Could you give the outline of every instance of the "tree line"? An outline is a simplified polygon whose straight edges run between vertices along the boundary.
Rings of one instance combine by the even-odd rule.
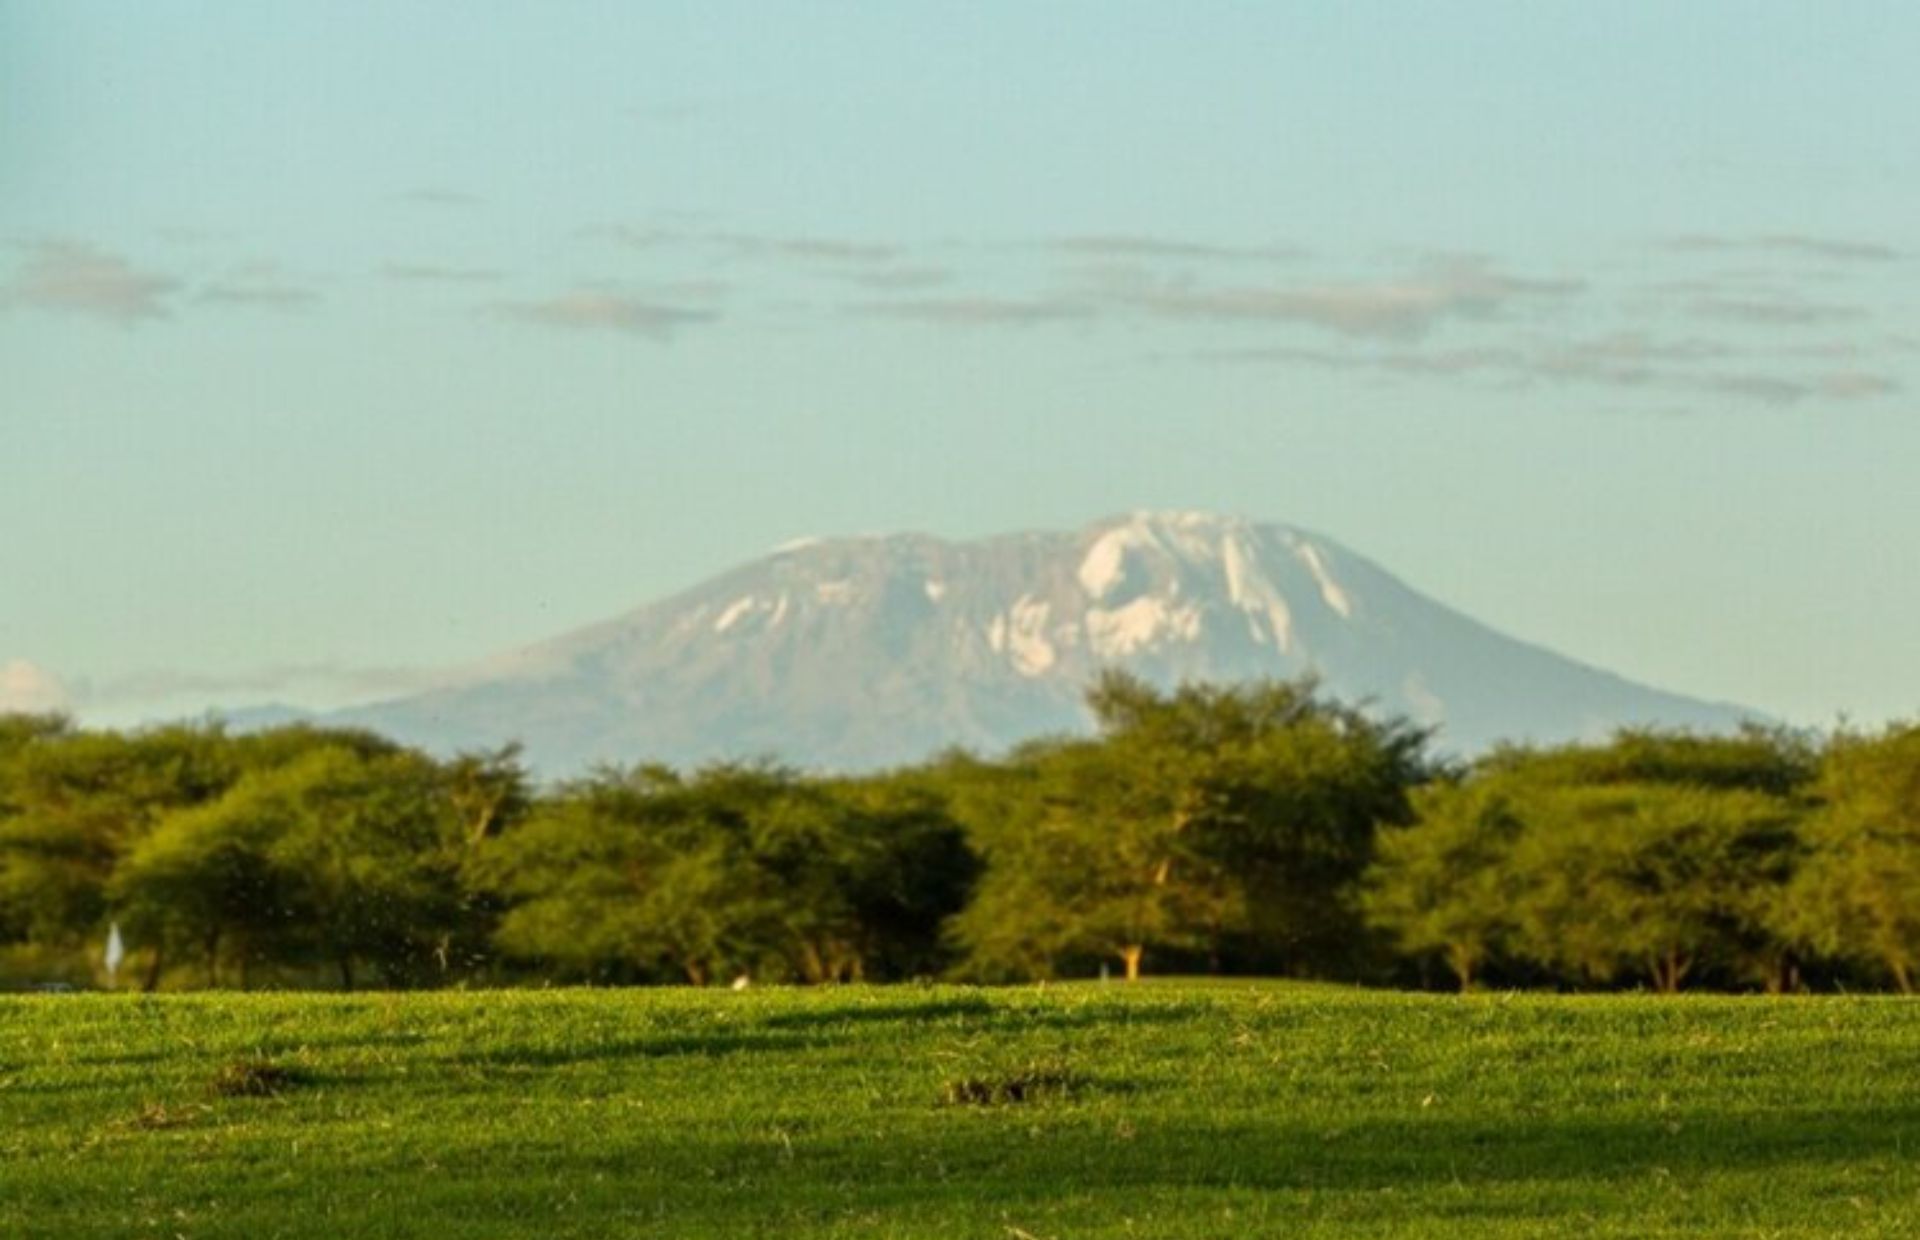
[[[1089,690],[1093,736],[1037,740],[996,759],[951,752],[914,767],[857,777],[805,774],[771,763],[607,768],[548,787],[534,782],[511,747],[438,759],[367,732],[302,725],[236,735],[211,722],[120,732],[81,729],[60,717],[0,716],[0,984],[101,984],[108,927],[128,946],[115,981],[130,987],[718,983],[740,978],[810,982],[950,977],[989,981],[1199,972],[1300,976],[1382,984],[1761,989],[1912,988],[1920,974],[1920,724],[1820,736],[1757,728],[1726,736],[1630,730],[1599,744],[1502,748],[1468,765],[1439,759],[1426,730],[1328,698],[1310,680],[1156,689],[1114,672]]]

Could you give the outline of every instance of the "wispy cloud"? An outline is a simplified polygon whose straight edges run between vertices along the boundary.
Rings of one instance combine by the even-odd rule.
[[[0,300],[38,310],[86,315],[126,324],[166,317],[171,311],[167,300],[181,288],[179,279],[135,267],[128,259],[84,243],[63,240],[38,242],[25,245],[26,257],[0,295]]]
[[[73,701],[65,685],[50,671],[28,660],[15,658],[0,664],[0,714],[24,713],[29,714],[63,713],[71,709]]]
[[[812,265],[892,265],[906,257],[903,248],[892,243],[805,234],[768,234],[742,231],[708,230],[621,224],[598,224],[581,229],[582,234],[640,249],[681,248],[705,249],[723,257],[750,260],[783,260]]]
[[[1796,298],[1768,297],[1708,296],[1696,298],[1687,304],[1687,311],[1696,317],[1759,326],[1798,326],[1859,320],[1868,316],[1865,307],[1812,302]]]
[[[1168,260],[1290,262],[1305,258],[1305,250],[1289,246],[1253,246],[1225,245],[1168,238],[1121,234],[1082,234],[1054,238],[1045,243],[1046,247],[1061,253],[1094,258],[1142,260]]]
[[[1439,263],[1404,279],[1373,283],[1345,283],[1302,286],[1212,287],[1178,284],[1114,294],[1136,308],[1159,316],[1204,321],[1260,321],[1306,325],[1350,337],[1411,338],[1421,336],[1446,319],[1490,319],[1518,299],[1566,297],[1581,292],[1585,286],[1578,280],[1524,278],[1506,274],[1481,260]]]
[[[1027,298],[979,296],[957,296],[863,302],[849,308],[854,314],[948,326],[1020,326],[1089,318],[1095,313],[1094,308],[1085,302],[1064,298],[1043,297]]]
[[[495,308],[509,317],[554,328],[615,331],[665,341],[687,326],[715,321],[719,316],[714,311],[654,302],[597,290],[577,290],[546,299],[503,303]]]
[[[1729,398],[1782,407],[1816,399],[1847,401],[1873,399],[1902,390],[1891,376],[1855,370],[1796,375],[1754,368],[1727,368],[1726,363],[1746,357],[1743,351],[1721,342],[1696,339],[1662,340],[1635,332],[1588,338],[1528,341],[1457,349],[1318,349],[1278,346],[1207,351],[1201,355],[1208,360],[1303,365],[1335,370],[1443,378],[1487,377],[1508,384],[1582,385],[1619,388],[1648,388]]]
[[[1901,251],[1891,246],[1873,242],[1819,237],[1800,234],[1776,234],[1751,237],[1742,237],[1708,234],[1689,234],[1669,239],[1668,248],[1680,251],[1713,252],[1756,252],[1852,262],[1892,262],[1903,257]]]
[[[956,277],[950,268],[929,264],[895,264],[879,266],[858,266],[837,271],[831,274],[843,282],[877,290],[900,291],[934,288],[951,282]]]
[[[1697,391],[1735,396],[1773,405],[1796,405],[1816,398],[1828,401],[1856,401],[1891,395],[1901,390],[1900,383],[1888,376],[1856,371],[1845,371],[1799,377],[1765,373],[1717,373],[1700,376],[1689,381]]]
[[[796,235],[761,235],[746,233],[715,233],[707,239],[743,257],[766,257],[838,264],[879,264],[896,262],[902,251],[894,245],[827,237]]]
[[[501,278],[501,273],[496,269],[454,266],[429,262],[390,262],[381,267],[381,273],[390,280],[413,282],[466,284],[492,282]]]
[[[394,696],[428,689],[446,681],[446,673],[399,666],[362,666],[330,662],[276,664],[215,673],[164,669],[151,669],[77,682],[70,699],[82,706],[107,708],[199,698],[211,702],[223,699],[316,695],[331,699],[362,699]]]
[[[304,309],[320,299],[315,289],[292,281],[276,263],[255,262],[240,266],[227,276],[203,286],[196,295],[197,301],[233,306],[288,310]]]

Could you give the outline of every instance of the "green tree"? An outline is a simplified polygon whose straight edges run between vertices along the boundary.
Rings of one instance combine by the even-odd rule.
[[[1527,826],[1512,853],[1521,893],[1515,907],[1519,953],[1602,982],[1638,971],[1661,993],[1673,993],[1702,966],[1765,977],[1777,971],[1779,943],[1773,932],[1776,894],[1783,889],[1795,858],[1795,809],[1780,798],[1746,790],[1648,784],[1538,789],[1519,805]]]
[[[987,866],[977,899],[957,921],[956,932],[980,970],[1052,972],[1053,962],[1066,954],[1116,957],[1129,981],[1138,977],[1148,947],[1200,947],[1231,915],[1232,890],[1226,876],[1204,853],[1188,809],[1189,789],[1161,782],[1168,768],[1137,766],[1128,755],[1100,742],[1070,742],[1032,750],[1020,759],[1026,776],[1004,790],[1013,794],[992,809],[996,819],[976,836]]]
[[[354,986],[356,962],[372,963],[389,983],[413,980],[432,971],[436,950],[461,916],[459,873],[462,828],[439,769],[423,756],[402,750],[322,747],[301,749],[285,765],[253,769],[220,800],[173,814],[136,847],[115,876],[112,895],[131,928],[177,950],[198,950],[205,959],[210,981],[217,983],[221,951],[237,962],[243,983],[251,964],[331,963],[343,987]]]
[[[1108,955],[1133,979],[1151,947],[1204,955],[1214,964],[1235,934],[1258,950],[1299,959],[1353,926],[1346,895],[1366,863],[1376,822],[1405,820],[1407,788],[1425,775],[1424,735],[1395,721],[1381,723],[1320,697],[1311,682],[1262,682],[1232,687],[1189,685],[1163,693],[1130,676],[1111,672],[1094,684],[1088,698],[1100,730],[1097,740],[1031,747],[1014,759],[1012,778],[987,785],[1001,794],[964,810],[987,866],[975,901],[955,926],[976,967],[993,973],[1047,968],[1064,955]]]
[[[1360,902],[1368,923],[1388,933],[1403,952],[1415,955],[1439,954],[1463,991],[1471,989],[1482,967],[1510,951],[1516,935],[1515,916],[1521,893],[1512,855],[1524,824],[1504,795],[1483,783],[1441,783],[1417,790],[1413,798],[1414,823],[1382,832]]]
[[[502,949],[517,958],[547,962],[572,974],[617,980],[675,976],[697,985],[743,970],[819,983],[938,963],[934,926],[957,905],[970,867],[956,827],[937,803],[906,781],[806,779],[779,768],[719,766],[685,777],[660,767],[605,771],[565,787],[482,849],[474,872],[505,904],[497,938]]]
[[[55,720],[9,720],[0,739],[0,936],[74,954],[104,930],[108,909],[107,889],[117,865],[168,813],[217,798],[238,775],[231,741],[216,727],[174,726],[127,734],[75,730]]]
[[[1803,828],[1809,854],[1787,895],[1782,921],[1787,933],[1807,949],[1825,957],[1883,971],[1903,993],[1912,993],[1920,966],[1920,725],[1899,723],[1874,736],[1840,735],[1830,743],[1816,789],[1820,806]]]

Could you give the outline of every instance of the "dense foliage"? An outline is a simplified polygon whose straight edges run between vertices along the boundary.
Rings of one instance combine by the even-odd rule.
[[[861,777],[810,775],[771,765],[720,765],[689,772],[641,764],[536,788],[512,748],[439,760],[365,732],[300,726],[236,736],[211,723],[124,733],[82,730],[61,719],[0,716],[0,983],[143,986],[414,986],[525,980],[720,983],[742,978],[815,982],[945,976],[1008,980],[1154,972],[1251,973],[1425,984],[1758,989],[1913,986],[1920,975],[1920,725],[1813,739],[1759,728],[1728,737],[1627,731],[1602,744],[1499,751],[1464,769],[1435,761],[1422,731],[1328,699],[1310,681],[1157,689],[1115,673],[1091,688],[1094,736],[1037,741],[995,761],[953,753],[911,769]],[[101,947],[116,925],[129,951],[109,980]]]

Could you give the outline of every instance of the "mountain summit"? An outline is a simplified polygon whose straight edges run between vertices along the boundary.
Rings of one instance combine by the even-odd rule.
[[[1501,739],[1553,741],[1593,736],[1630,723],[1724,729],[1746,716],[1740,709],[1656,691],[1511,638],[1419,594],[1376,565],[1327,538],[1291,526],[1177,511],[1113,517],[1076,532],[1031,532],[958,543],[921,535],[801,540],[681,594],[464,672],[432,692],[346,712],[339,718],[438,749],[524,740],[532,764],[549,775],[579,771],[593,762],[655,759],[679,763],[767,755],[810,765],[854,769],[918,760],[947,745],[995,750],[1038,734],[1086,729],[1082,692],[1100,668],[1119,665],[1158,683],[1318,673],[1329,692],[1438,727],[1441,747],[1466,754]]]

